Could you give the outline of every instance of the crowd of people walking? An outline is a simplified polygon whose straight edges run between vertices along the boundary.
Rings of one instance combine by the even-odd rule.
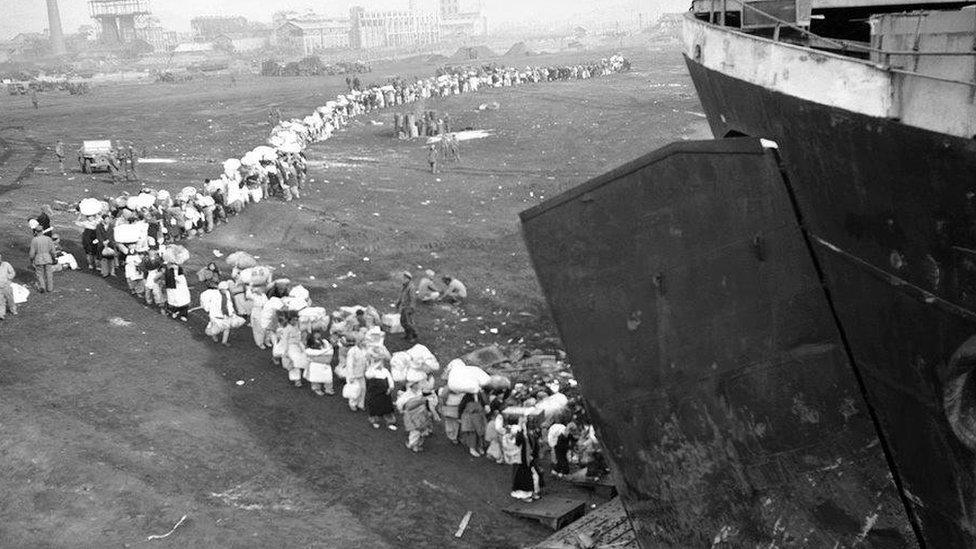
[[[555,410],[538,422],[530,414],[509,412],[525,402],[512,400],[512,383],[455,359],[438,375],[440,363],[420,341],[414,320],[418,305],[440,302],[456,306],[468,298],[467,287],[458,279],[426,270],[416,285],[413,273],[405,270],[394,313],[383,314],[369,306],[333,307],[315,306],[309,291],[242,251],[226,256],[227,275],[215,261],[192,273],[185,269],[191,254],[180,242],[213,231],[218,224],[266,199],[297,200],[308,184],[306,146],[329,138],[354,116],[379,108],[476,90],[484,86],[497,87],[608,74],[630,67],[620,55],[586,65],[522,69],[490,66],[447,70],[434,77],[409,82],[394,78],[390,84],[344,93],[304,118],[277,122],[265,144],[223,164],[223,174],[175,193],[144,187],[139,193],[102,200],[91,198],[80,201],[78,219],[87,269],[107,278],[122,274],[129,292],[163,314],[185,323],[194,310],[203,310],[208,318],[204,331],[215,342],[229,347],[231,332],[249,325],[254,346],[268,352],[270,362],[283,370],[294,387],[308,386],[316,396],[341,395],[352,411],[363,412],[374,429],[398,430],[398,412],[407,431],[406,448],[419,453],[439,421],[449,441],[464,446],[471,455],[513,465],[512,497],[538,499],[541,489],[540,444],[542,429],[563,426],[550,446],[562,453],[555,460],[557,474],[565,474],[569,439],[588,442],[590,456],[598,454],[591,428],[585,437],[571,420],[580,411]],[[58,263],[59,251],[48,220],[37,220],[29,255],[37,273],[37,291],[53,290],[51,268]],[[11,313],[18,312],[4,285],[13,278],[9,264],[0,261],[0,295]],[[390,334],[402,333],[409,349],[391,354],[384,340]],[[539,385],[540,399],[555,392]],[[201,288],[195,308],[191,287]]]

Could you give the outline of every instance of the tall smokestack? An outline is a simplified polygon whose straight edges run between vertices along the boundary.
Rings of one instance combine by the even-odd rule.
[[[64,55],[66,52],[65,42],[61,22],[57,0],[47,0],[47,7],[49,23],[49,29],[52,51],[54,55]]]

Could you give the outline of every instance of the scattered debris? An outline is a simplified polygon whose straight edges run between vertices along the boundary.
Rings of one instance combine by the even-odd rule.
[[[147,537],[147,541],[150,541],[160,539],[164,539],[172,534],[184,523],[187,518],[187,515],[183,515],[177,523],[173,527],[170,531],[165,534],[161,535],[151,535]]]
[[[472,515],[472,511],[468,511],[464,516],[461,521],[459,525],[458,529],[455,533],[455,538],[461,538],[463,535],[467,527],[469,522]]]

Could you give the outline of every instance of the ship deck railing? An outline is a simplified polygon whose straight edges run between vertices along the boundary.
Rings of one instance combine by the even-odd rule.
[[[759,8],[741,0],[710,0],[708,23],[728,28],[738,28],[726,25],[727,13],[737,11],[729,8],[729,4],[738,5],[742,9],[747,9],[773,22],[772,41],[780,42],[781,30],[785,28],[804,36],[810,41],[807,46],[843,53],[853,52],[871,55],[875,54],[884,61],[881,68],[890,71],[935,80],[970,86],[973,94],[976,95],[976,81],[968,81],[926,74],[891,66],[892,57],[911,57],[916,65],[919,57],[973,57],[976,61],[976,47],[971,51],[931,51],[909,50],[903,51],[879,49],[861,42],[831,38],[815,34],[803,26],[775,16]],[[721,9],[716,9],[716,4],[721,2]]]

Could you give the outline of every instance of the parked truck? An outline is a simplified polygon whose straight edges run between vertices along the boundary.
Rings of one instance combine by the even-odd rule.
[[[78,152],[78,160],[80,164],[82,173],[93,173],[96,171],[110,171],[111,167],[113,151],[111,140],[85,140]]]

